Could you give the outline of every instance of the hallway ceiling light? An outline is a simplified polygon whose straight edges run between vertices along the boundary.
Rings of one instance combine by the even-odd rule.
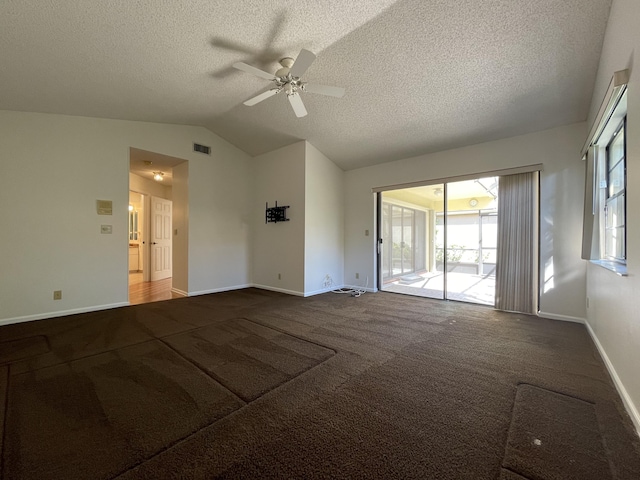
[[[162,172],[153,172],[153,176],[154,180],[158,181],[162,181],[163,179],[164,173]]]
[[[436,188],[435,188],[433,192],[435,196],[442,196],[443,194],[442,188],[438,187]]]

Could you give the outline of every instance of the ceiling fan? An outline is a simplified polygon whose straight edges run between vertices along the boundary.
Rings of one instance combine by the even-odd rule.
[[[252,106],[283,91],[285,92],[297,117],[303,117],[308,114],[300,95],[301,91],[341,98],[345,92],[345,88],[311,84],[301,81],[300,77],[304,74],[316,58],[315,54],[303,48],[296,59],[287,57],[280,60],[281,68],[272,74],[242,62],[235,63],[233,67],[237,69],[274,82],[275,87],[243,102],[246,106]]]

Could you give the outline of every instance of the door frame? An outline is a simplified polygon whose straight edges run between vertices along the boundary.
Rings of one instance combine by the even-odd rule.
[[[133,150],[137,150],[136,156],[142,154],[150,155],[155,166],[156,160],[153,156],[157,156],[159,168],[172,171],[175,179],[175,168],[184,164],[189,164],[189,159],[167,155],[160,152],[133,146],[129,146],[127,150],[128,161],[126,162],[127,168],[127,192],[131,191],[144,195],[145,201],[144,207],[147,211],[144,216],[144,231],[148,234],[150,227],[151,202],[150,196],[154,194],[154,189],[136,180],[132,182],[132,174],[144,180],[152,181],[142,174],[132,170]],[[184,225],[184,234],[188,239],[188,223],[189,197],[188,166],[180,178],[182,182],[182,190],[183,194],[178,202],[173,197],[174,191],[172,187],[172,199],[173,204],[172,219],[174,229]],[[174,261],[176,254],[179,255],[181,261],[179,265],[180,273],[180,283],[178,288],[172,282],[172,291],[183,296],[188,296],[188,278],[189,274],[188,255],[188,241],[181,241],[179,248],[175,247],[175,233],[172,232],[173,243],[172,248],[172,275],[175,280],[176,263]],[[147,238],[144,238],[143,253],[147,268],[143,268],[143,281],[150,282],[150,251]],[[176,204],[180,209],[181,213],[179,219],[181,223],[176,227]],[[128,299],[129,281],[128,262],[127,263],[126,278],[127,294]],[[122,246],[128,250],[128,242]],[[128,210],[124,209],[127,214],[128,223]]]

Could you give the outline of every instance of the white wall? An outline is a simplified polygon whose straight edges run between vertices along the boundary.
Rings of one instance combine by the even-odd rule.
[[[248,210],[249,185],[247,181],[250,157],[203,128],[44,114],[0,111],[0,163],[2,170],[0,177],[0,272],[0,323],[47,317],[72,312],[98,309],[128,303],[128,242],[129,148],[133,147],[186,159],[189,163],[189,290],[193,292],[250,283],[249,271]],[[96,203],[97,199],[113,201],[113,216],[97,216]],[[212,157],[192,152],[193,141],[212,146]],[[99,232],[102,224],[112,225],[113,233],[105,236]],[[63,290],[63,300],[53,301],[53,290]]]
[[[638,431],[640,432],[640,376],[638,372],[640,361],[640,223],[636,209],[640,202],[640,71],[636,70],[640,62],[640,7],[637,0],[614,0],[609,17],[595,89],[591,105],[590,122],[594,117],[614,72],[628,68],[632,70],[628,91],[627,136],[627,259],[628,277],[620,277],[601,267],[587,263],[587,294],[590,305],[587,314],[588,323],[605,358]]]
[[[586,124],[580,123],[545,131],[407,159],[346,172],[345,195],[345,276],[347,284],[356,272],[368,276],[371,287],[376,271],[375,198],[370,189],[374,187],[429,180],[540,163],[545,164],[541,177],[541,266],[553,265],[553,284],[541,293],[540,310],[549,316],[562,319],[581,320],[585,319],[585,265],[580,259],[582,199],[584,184],[583,163],[579,157],[580,145],[586,134]],[[370,232],[369,236],[364,235],[366,230]]]
[[[189,236],[189,294],[192,295],[245,287],[251,284],[251,169],[251,157],[212,133],[202,129],[210,135],[200,143],[212,147],[211,157],[197,153],[192,153],[188,169],[188,187],[189,207],[188,214]],[[190,141],[188,148],[193,148]]]
[[[305,256],[304,252],[305,206],[305,142],[302,141],[253,158],[253,189],[251,209],[253,222],[253,283],[259,287],[304,296],[304,268]],[[265,211],[266,201],[272,208],[277,200],[279,206],[288,205],[287,216],[290,221],[265,224]]]
[[[304,234],[305,272],[304,291],[306,295],[311,295],[332,289],[323,286],[326,275],[330,276],[333,281],[334,288],[343,285],[344,259],[344,172],[309,142],[305,142],[306,147],[305,170],[305,229]]]
[[[189,237],[188,233],[189,225],[189,198],[188,194],[189,162],[185,162],[172,167],[172,191],[173,213],[172,217],[173,235],[172,284],[172,289],[177,292],[184,295],[189,291],[189,283],[188,279],[189,269]]]

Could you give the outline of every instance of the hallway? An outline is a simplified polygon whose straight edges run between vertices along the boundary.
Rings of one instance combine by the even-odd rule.
[[[131,305],[141,304],[177,298],[182,296],[172,292],[172,279],[170,278],[153,282],[147,282],[143,281],[143,276],[142,272],[129,274],[129,301]]]

